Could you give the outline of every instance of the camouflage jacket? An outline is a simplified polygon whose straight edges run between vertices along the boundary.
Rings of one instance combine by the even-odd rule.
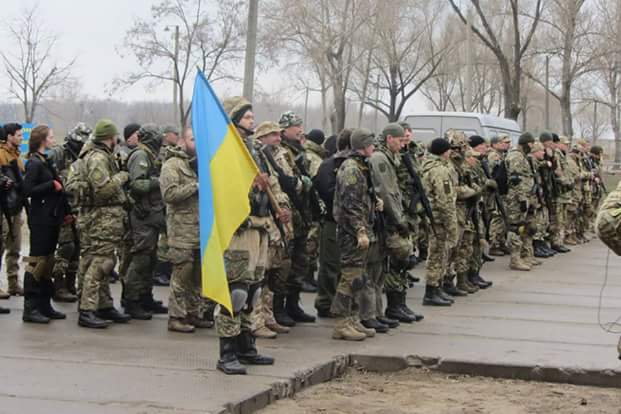
[[[306,156],[308,164],[308,172],[311,178],[316,176],[318,170],[321,163],[325,157],[326,153],[325,149],[321,146],[312,141],[308,140],[303,145],[306,152]]]
[[[338,170],[333,210],[333,215],[337,224],[339,231],[343,231],[355,237],[359,231],[365,231],[367,235],[371,235],[373,227],[374,200],[372,198],[369,190],[370,174],[369,168],[363,157],[357,153],[353,153],[348,159],[346,159]]]
[[[519,148],[514,148],[509,151],[505,160],[507,169],[507,173],[509,184],[509,191],[507,199],[514,203],[527,202],[529,206],[534,203],[535,192],[535,178],[530,164],[526,155]]]
[[[621,255],[621,181],[617,186],[615,190],[609,193],[602,203],[597,216],[595,227],[599,238],[612,250],[618,255]]]
[[[436,224],[441,228],[445,226],[448,229],[457,228],[456,204],[457,196],[454,178],[447,162],[438,156],[429,153],[422,165],[422,179],[424,187],[432,208]]]
[[[401,157],[399,153],[394,154],[384,145],[380,144],[377,150],[373,153],[369,159],[369,163],[371,167],[371,175],[373,184],[375,188],[375,194],[384,202],[384,214],[390,231],[394,231],[394,226],[400,225],[403,226],[407,225],[406,218],[403,209],[403,196],[399,186],[397,172],[401,163]]]
[[[575,185],[575,178],[569,169],[567,158],[566,154],[559,149],[554,149],[554,163],[556,168],[560,175],[555,174],[555,178],[561,189],[561,190],[557,198],[558,202],[565,204],[571,203],[573,196],[573,188]]]
[[[85,148],[84,162],[88,173],[86,178],[91,188],[94,206],[83,209],[80,215],[82,228],[100,229],[91,233],[90,237],[112,243],[119,243],[125,232],[127,196],[123,187],[123,177],[127,177],[125,172],[120,172],[113,153],[105,145],[94,143]]]
[[[486,155],[486,157],[489,167],[491,173],[497,165],[501,164],[504,160],[504,154],[500,151],[492,148]]]
[[[190,163],[190,158],[179,146],[167,146],[164,155],[165,160],[162,168],[159,182],[163,200],[166,204],[167,212],[166,220],[168,243],[169,247],[185,249],[200,249],[199,228],[198,181],[197,175]]]
[[[161,164],[158,157],[151,148],[143,144],[139,143],[137,147],[130,152],[127,162],[127,170],[129,174],[129,184],[130,194],[134,202],[133,208],[139,217],[143,217],[159,215],[163,222],[163,216],[164,204],[161,193],[159,179]]]

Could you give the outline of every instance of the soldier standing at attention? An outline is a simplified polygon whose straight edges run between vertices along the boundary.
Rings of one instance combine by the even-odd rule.
[[[451,147],[449,141],[443,138],[437,138],[432,141],[429,149],[430,153],[423,163],[422,167],[423,177],[423,183],[434,214],[434,220],[440,225],[436,226],[435,235],[429,238],[429,242],[426,272],[426,285],[423,305],[434,306],[450,306],[451,302],[445,300],[439,293],[440,285],[447,270],[449,251],[456,246],[458,235],[456,209],[456,191],[448,165],[451,154]]]
[[[270,184],[268,175],[263,173],[256,177],[249,195],[250,215],[234,234],[228,248],[224,253],[224,262],[231,295],[232,315],[226,308],[219,306],[216,312],[215,321],[217,332],[220,339],[220,357],[216,368],[227,374],[246,374],[246,368],[241,364],[262,365],[273,365],[274,358],[258,354],[252,329],[252,313],[259,300],[265,271],[267,264],[269,238],[267,228],[270,213],[268,209],[269,199],[266,191]],[[234,126],[235,125],[249,152],[256,162],[257,158],[251,141],[254,125],[254,115],[251,104],[244,97],[233,97],[223,101],[223,106]]]
[[[78,324],[83,327],[92,328],[105,328],[109,325],[108,321],[123,323],[129,320],[130,316],[121,313],[114,308],[108,280],[115,266],[115,251],[121,242],[125,229],[127,196],[123,188],[129,178],[127,173],[119,170],[113,151],[118,133],[116,126],[110,120],[102,119],[96,124],[93,138],[80,155],[83,161],[82,171],[71,172],[70,174],[83,175],[91,199],[84,201],[78,217],[78,226],[85,230],[80,233],[81,262],[80,267],[81,286]],[[85,229],[97,229],[97,231],[89,231]]]
[[[375,238],[372,222],[375,210],[381,202],[375,199],[368,165],[366,159],[372,155],[374,150],[374,134],[366,129],[357,129],[352,132],[351,139],[352,152],[338,170],[333,212],[337,227],[337,238],[340,250],[341,275],[330,311],[337,319],[332,335],[333,339],[360,341],[375,334],[375,330],[366,328],[360,323],[358,313],[361,295],[366,283],[366,274],[367,257],[371,239]]]

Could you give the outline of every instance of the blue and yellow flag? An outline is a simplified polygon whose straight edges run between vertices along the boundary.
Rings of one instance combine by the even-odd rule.
[[[192,103],[192,128],[195,139],[198,161],[199,193],[199,210],[202,288],[203,295],[222,305],[232,313],[231,299],[224,265],[223,254],[227,248],[235,231],[249,215],[250,209],[248,194],[258,170],[236,128],[231,122],[203,73],[199,71],[195,81]]]

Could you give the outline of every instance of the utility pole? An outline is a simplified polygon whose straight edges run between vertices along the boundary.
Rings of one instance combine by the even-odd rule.
[[[249,5],[247,29],[247,41],[245,55],[244,83],[243,86],[243,96],[251,102],[253,102],[255,64],[257,40],[258,16],[258,4],[259,0],[249,0]]]
[[[309,88],[308,85],[305,89],[305,96],[304,113],[304,117],[303,124],[306,129],[307,123],[307,114],[308,108],[309,92]]]
[[[545,63],[545,111],[544,109],[545,117],[545,127],[548,132],[550,129],[550,105],[549,82],[549,60],[550,60],[549,56],[546,56]]]
[[[465,110],[468,112],[472,111],[473,91],[473,32],[472,34],[473,16],[472,7],[468,7],[467,17],[466,50],[466,66],[465,89]]]
[[[593,118],[593,128],[592,145],[596,144],[598,138],[597,115],[597,100],[594,100],[593,105],[594,103],[593,109],[594,113]]]
[[[179,27],[180,26],[176,25],[174,35],[174,53],[173,76],[173,91],[174,123],[178,125],[182,124],[179,114],[178,91],[178,85],[179,81],[178,76],[178,69],[179,47]],[[181,128],[180,131],[181,134]]]
[[[375,102],[376,106],[374,114],[374,132],[376,132],[377,134],[378,124],[378,111],[377,106],[379,102],[379,88],[380,76],[378,73],[376,80],[376,93]]]

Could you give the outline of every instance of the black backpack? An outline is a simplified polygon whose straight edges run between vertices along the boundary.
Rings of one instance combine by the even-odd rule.
[[[491,178],[495,180],[498,186],[498,192],[500,195],[504,195],[508,194],[509,187],[507,171],[506,163],[503,161],[496,165],[493,169]]]

